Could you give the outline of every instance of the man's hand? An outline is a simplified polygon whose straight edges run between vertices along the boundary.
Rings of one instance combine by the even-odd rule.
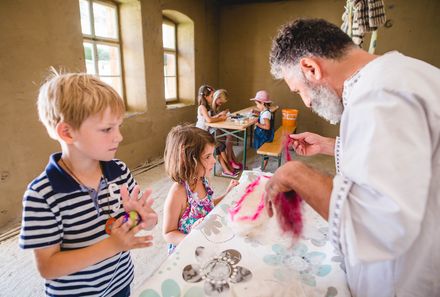
[[[321,136],[320,135],[308,132],[296,134],[291,134],[289,137],[293,139],[292,146],[296,153],[297,154],[303,156],[312,156],[318,154],[334,155],[335,139]]]
[[[154,201],[150,196],[151,194],[151,189],[147,189],[140,198],[139,195],[140,191],[139,186],[136,185],[132,192],[132,196],[131,198],[126,185],[123,185],[120,190],[121,194],[122,201],[125,212],[129,213],[129,212],[133,210],[137,212],[140,216],[142,220],[140,225],[142,229],[150,230],[156,225],[158,221],[158,217],[154,210],[151,207]]]
[[[291,185],[291,180],[293,177],[292,172],[296,171],[296,162],[292,161],[286,163],[275,171],[275,173],[266,184],[265,190],[266,188],[265,203],[267,212],[270,217],[273,215],[272,202],[277,195],[282,192],[287,192],[291,190],[294,190]]]
[[[333,184],[333,177],[322,173],[306,165],[299,161],[290,161],[280,167],[266,184],[266,193],[265,197],[266,207],[269,216],[273,216],[272,202],[278,193],[294,190],[301,198],[326,220],[328,219],[330,200]]]

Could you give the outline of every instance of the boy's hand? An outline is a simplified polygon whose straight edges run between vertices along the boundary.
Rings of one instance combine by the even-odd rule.
[[[137,212],[141,218],[141,223],[138,225],[143,229],[150,230],[156,225],[158,221],[158,217],[154,210],[151,207],[154,201],[150,196],[151,192],[151,189],[147,189],[140,198],[139,195],[140,191],[139,186],[136,185],[132,193],[132,197],[130,197],[127,186],[123,185],[120,190],[124,210],[128,213],[133,210]]]
[[[239,186],[239,181],[238,181],[234,179],[232,179],[229,184],[226,191],[229,193],[230,190],[231,192],[232,188],[233,188],[237,186],[238,184]]]
[[[131,220],[126,221],[128,222],[123,223],[123,217],[121,217],[115,221],[112,227],[112,231],[110,237],[117,251],[125,251],[138,248],[143,248],[148,247],[153,245],[152,241],[153,239],[152,235],[142,236],[135,236],[141,229],[140,225],[136,226],[131,229]]]

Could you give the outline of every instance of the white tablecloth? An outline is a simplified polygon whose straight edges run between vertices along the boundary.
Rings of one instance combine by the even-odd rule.
[[[142,286],[133,296],[150,297],[162,297],[237,296],[241,297],[312,296],[328,297],[350,296],[346,283],[342,257],[336,254],[334,249],[328,240],[328,224],[309,206],[305,205],[303,214],[305,227],[301,238],[293,244],[289,237],[280,233],[274,217],[264,226],[265,231],[252,238],[240,236],[231,228],[227,210],[242,196],[247,185],[253,181],[261,173],[250,171],[244,171],[240,179],[240,185],[233,189],[213,211],[178,246],[176,250]]]

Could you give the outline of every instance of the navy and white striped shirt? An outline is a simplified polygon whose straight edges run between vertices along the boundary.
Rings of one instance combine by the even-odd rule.
[[[91,190],[79,184],[65,171],[58,164],[61,153],[52,154],[44,172],[29,185],[23,199],[23,215],[19,243],[20,247],[24,249],[34,249],[43,248],[59,244],[61,251],[74,250],[92,245],[108,237],[105,231],[106,220],[111,216],[118,218],[124,213],[122,206],[113,213],[111,205],[118,205],[118,197],[110,197],[108,185],[114,183],[120,186],[126,183],[131,194],[136,183],[129,170],[122,161],[116,160],[101,163],[104,177],[101,181],[98,193],[92,193]],[[112,296],[132,283],[134,270],[129,252],[122,252],[75,273],[52,280],[46,280],[46,296]],[[119,195],[119,189],[115,192]]]

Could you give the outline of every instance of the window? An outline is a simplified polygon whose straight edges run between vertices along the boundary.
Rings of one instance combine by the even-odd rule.
[[[102,80],[110,85],[123,97],[123,85],[121,54],[121,43],[119,34],[118,15],[118,8],[116,4],[112,2],[92,0],[79,0],[80,5],[81,23],[86,66],[87,73],[96,75]]]
[[[196,104],[195,103],[195,68],[194,23],[189,17],[179,11],[166,9],[162,11],[162,36],[164,68],[164,91],[166,107],[172,109]]]
[[[168,19],[164,19],[162,26],[163,41],[164,57],[164,78],[165,98],[167,102],[172,102],[178,100],[177,73],[177,49],[176,24]]]

